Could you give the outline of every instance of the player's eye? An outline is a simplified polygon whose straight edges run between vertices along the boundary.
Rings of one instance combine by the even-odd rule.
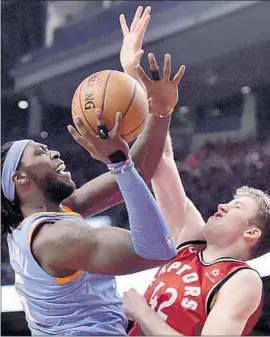
[[[234,205],[233,208],[240,209],[242,208],[238,205]]]
[[[41,155],[47,153],[48,150],[45,148],[40,148],[39,153],[38,151],[38,155]]]

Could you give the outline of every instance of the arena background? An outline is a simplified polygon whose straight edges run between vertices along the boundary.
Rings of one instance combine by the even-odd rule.
[[[119,14],[124,12],[130,22],[137,5],[152,5],[152,18],[144,43],[145,54],[153,51],[161,63],[165,52],[171,52],[174,72],[180,64],[185,64],[187,70],[181,85],[179,103],[174,113],[171,128],[175,151],[175,157],[188,195],[199,209],[205,218],[214,212],[219,200],[228,201],[237,187],[247,184],[270,192],[270,141],[269,137],[270,123],[270,2],[266,1],[39,1],[2,1],[1,13],[2,73],[2,123],[1,132],[2,144],[7,141],[30,137],[60,151],[78,186],[104,172],[104,165],[92,160],[86,151],[75,144],[65,128],[71,121],[70,103],[75,89],[82,79],[94,72],[105,69],[121,69],[118,56],[122,38],[118,21]],[[25,335],[29,334],[21,308],[13,288],[13,274],[9,265],[5,237],[2,237],[1,283],[2,287],[2,335]],[[267,255],[258,260],[249,262],[261,273],[265,289],[265,299],[263,313],[254,331],[254,335],[270,335],[270,261]],[[128,228],[127,215],[124,205],[118,205],[95,219],[96,226],[103,224]],[[118,279],[119,293],[133,285],[142,293],[154,271],[148,271],[138,275],[130,275]],[[148,70],[146,55],[141,64]]]

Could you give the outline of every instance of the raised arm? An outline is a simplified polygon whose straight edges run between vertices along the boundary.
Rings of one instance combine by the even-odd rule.
[[[177,167],[174,158],[171,138],[168,133],[163,154],[157,169],[152,179],[152,184],[155,196],[158,203],[167,221],[172,234],[177,245],[185,241],[192,240],[202,240],[201,229],[204,225],[204,221],[201,215],[190,199],[186,195]]]
[[[163,118],[159,115],[164,115],[170,110],[172,111],[178,100],[178,84],[184,73],[184,68],[182,68],[175,81],[171,83],[166,75],[164,80],[153,83],[146,78],[138,68],[143,51],[141,48],[145,32],[149,23],[151,7],[147,6],[143,12],[143,7],[139,6],[129,29],[125,20],[124,14],[119,17],[123,35],[123,43],[120,55],[120,59],[123,70],[138,81],[146,90],[152,102],[144,130],[141,133],[132,147],[130,152],[136,168],[146,183],[149,183],[156,169],[163,152],[164,145],[170,121],[170,114]],[[106,173],[89,182],[76,191],[69,199],[65,200],[65,205],[84,216],[91,216],[99,213],[117,204],[122,201],[122,196],[118,189],[115,179],[110,174]],[[154,54],[149,54],[150,71],[157,73],[157,66],[155,61]],[[166,74],[168,75],[170,71],[168,61],[167,63]],[[161,96],[164,101],[159,101]]]
[[[97,274],[116,275],[127,274],[161,265],[164,261],[145,259],[136,254],[133,248],[131,232],[115,227],[108,227],[95,229],[88,224],[84,222],[57,221],[56,223],[43,226],[32,244],[32,250],[37,260],[45,271],[51,275],[57,277],[65,276],[78,270],[82,270]]]
[[[122,195],[119,191],[115,178],[110,173],[105,173],[88,182],[78,189],[67,199],[62,203],[74,211],[79,213],[84,217],[96,215],[109,208],[123,201]],[[162,119],[153,116],[149,116],[146,125],[144,129],[132,147],[130,152],[136,168],[146,183],[149,183],[155,171],[163,151],[166,135],[170,121],[170,117]],[[78,120],[77,127],[83,122],[79,121]]]
[[[145,127],[134,144],[131,150],[131,154],[136,167],[138,171],[148,184],[153,175],[162,153],[166,135],[170,122],[170,116],[162,120],[149,114]],[[64,202],[68,207],[78,212],[84,216],[92,216],[101,212],[121,202],[122,196],[118,189],[114,178],[110,174],[106,173],[92,180],[83,186],[72,195],[69,199]],[[145,90],[145,86],[140,78],[136,69],[140,62],[141,56],[143,55],[142,44],[145,32],[147,28],[150,18],[151,6],[147,6],[144,11],[141,5],[137,9],[129,29],[128,28],[124,14],[121,14],[119,19],[123,37],[123,41],[120,53],[120,60],[123,71],[131,76],[138,81]],[[147,144],[151,146],[152,150],[150,154],[152,160],[148,160],[149,154]]]
[[[138,271],[158,265],[175,257],[176,251],[164,217],[147,186],[137,172],[129,155],[129,149],[127,144],[120,136],[122,122],[121,113],[116,115],[116,124],[106,139],[100,139],[90,134],[86,128],[81,126],[78,133],[74,128],[70,127],[74,136],[81,145],[85,146],[86,139],[92,140],[99,149],[95,154],[96,158],[104,162],[115,178],[125,202],[128,212],[131,232],[114,228],[93,229],[81,220],[77,221],[58,221],[44,228],[37,236],[33,246],[33,252],[37,259],[44,269],[57,275],[64,271],[84,270],[92,273],[107,274],[120,274]],[[97,125],[104,125],[102,112],[97,110]],[[121,155],[124,161],[117,163],[116,157]]]

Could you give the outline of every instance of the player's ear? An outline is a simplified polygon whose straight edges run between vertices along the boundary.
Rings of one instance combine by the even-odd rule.
[[[29,180],[29,179],[26,173],[22,171],[15,171],[12,175],[12,179],[15,184],[24,184],[28,182]]]
[[[253,227],[244,232],[244,238],[248,241],[251,246],[255,245],[261,237],[262,235],[262,230],[256,227]]]

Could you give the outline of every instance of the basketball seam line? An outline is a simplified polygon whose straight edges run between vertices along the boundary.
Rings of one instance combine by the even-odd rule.
[[[126,136],[137,130],[137,129],[141,127],[141,125],[145,122],[146,118],[144,118],[144,119],[134,130],[130,131],[127,133],[122,135],[122,136]]]
[[[83,83],[81,83],[81,87],[79,91],[79,97],[80,107],[83,115],[87,123],[96,135],[98,135],[98,134],[94,128],[92,126],[87,119],[85,115],[85,112],[83,108],[82,107],[81,96],[81,92],[83,85]]]
[[[126,111],[123,115],[122,118],[124,118],[127,114],[133,102],[137,89],[137,84],[133,78],[134,87],[133,90],[133,95],[129,104]]]
[[[102,108],[103,115],[104,117],[104,112],[103,108],[104,109],[106,97],[107,87],[109,80],[110,77],[112,73],[112,69],[108,75],[107,79],[106,80],[105,87],[103,93]]]
[[[133,79],[134,85],[133,95],[130,103],[127,109],[127,110],[123,116],[124,117],[128,112],[133,102],[137,89],[137,84],[135,80],[136,79]],[[124,138],[124,136],[128,136],[130,134],[134,132],[141,127],[144,123],[146,119],[145,117],[144,119],[134,130],[130,131],[129,132],[122,135]]]

